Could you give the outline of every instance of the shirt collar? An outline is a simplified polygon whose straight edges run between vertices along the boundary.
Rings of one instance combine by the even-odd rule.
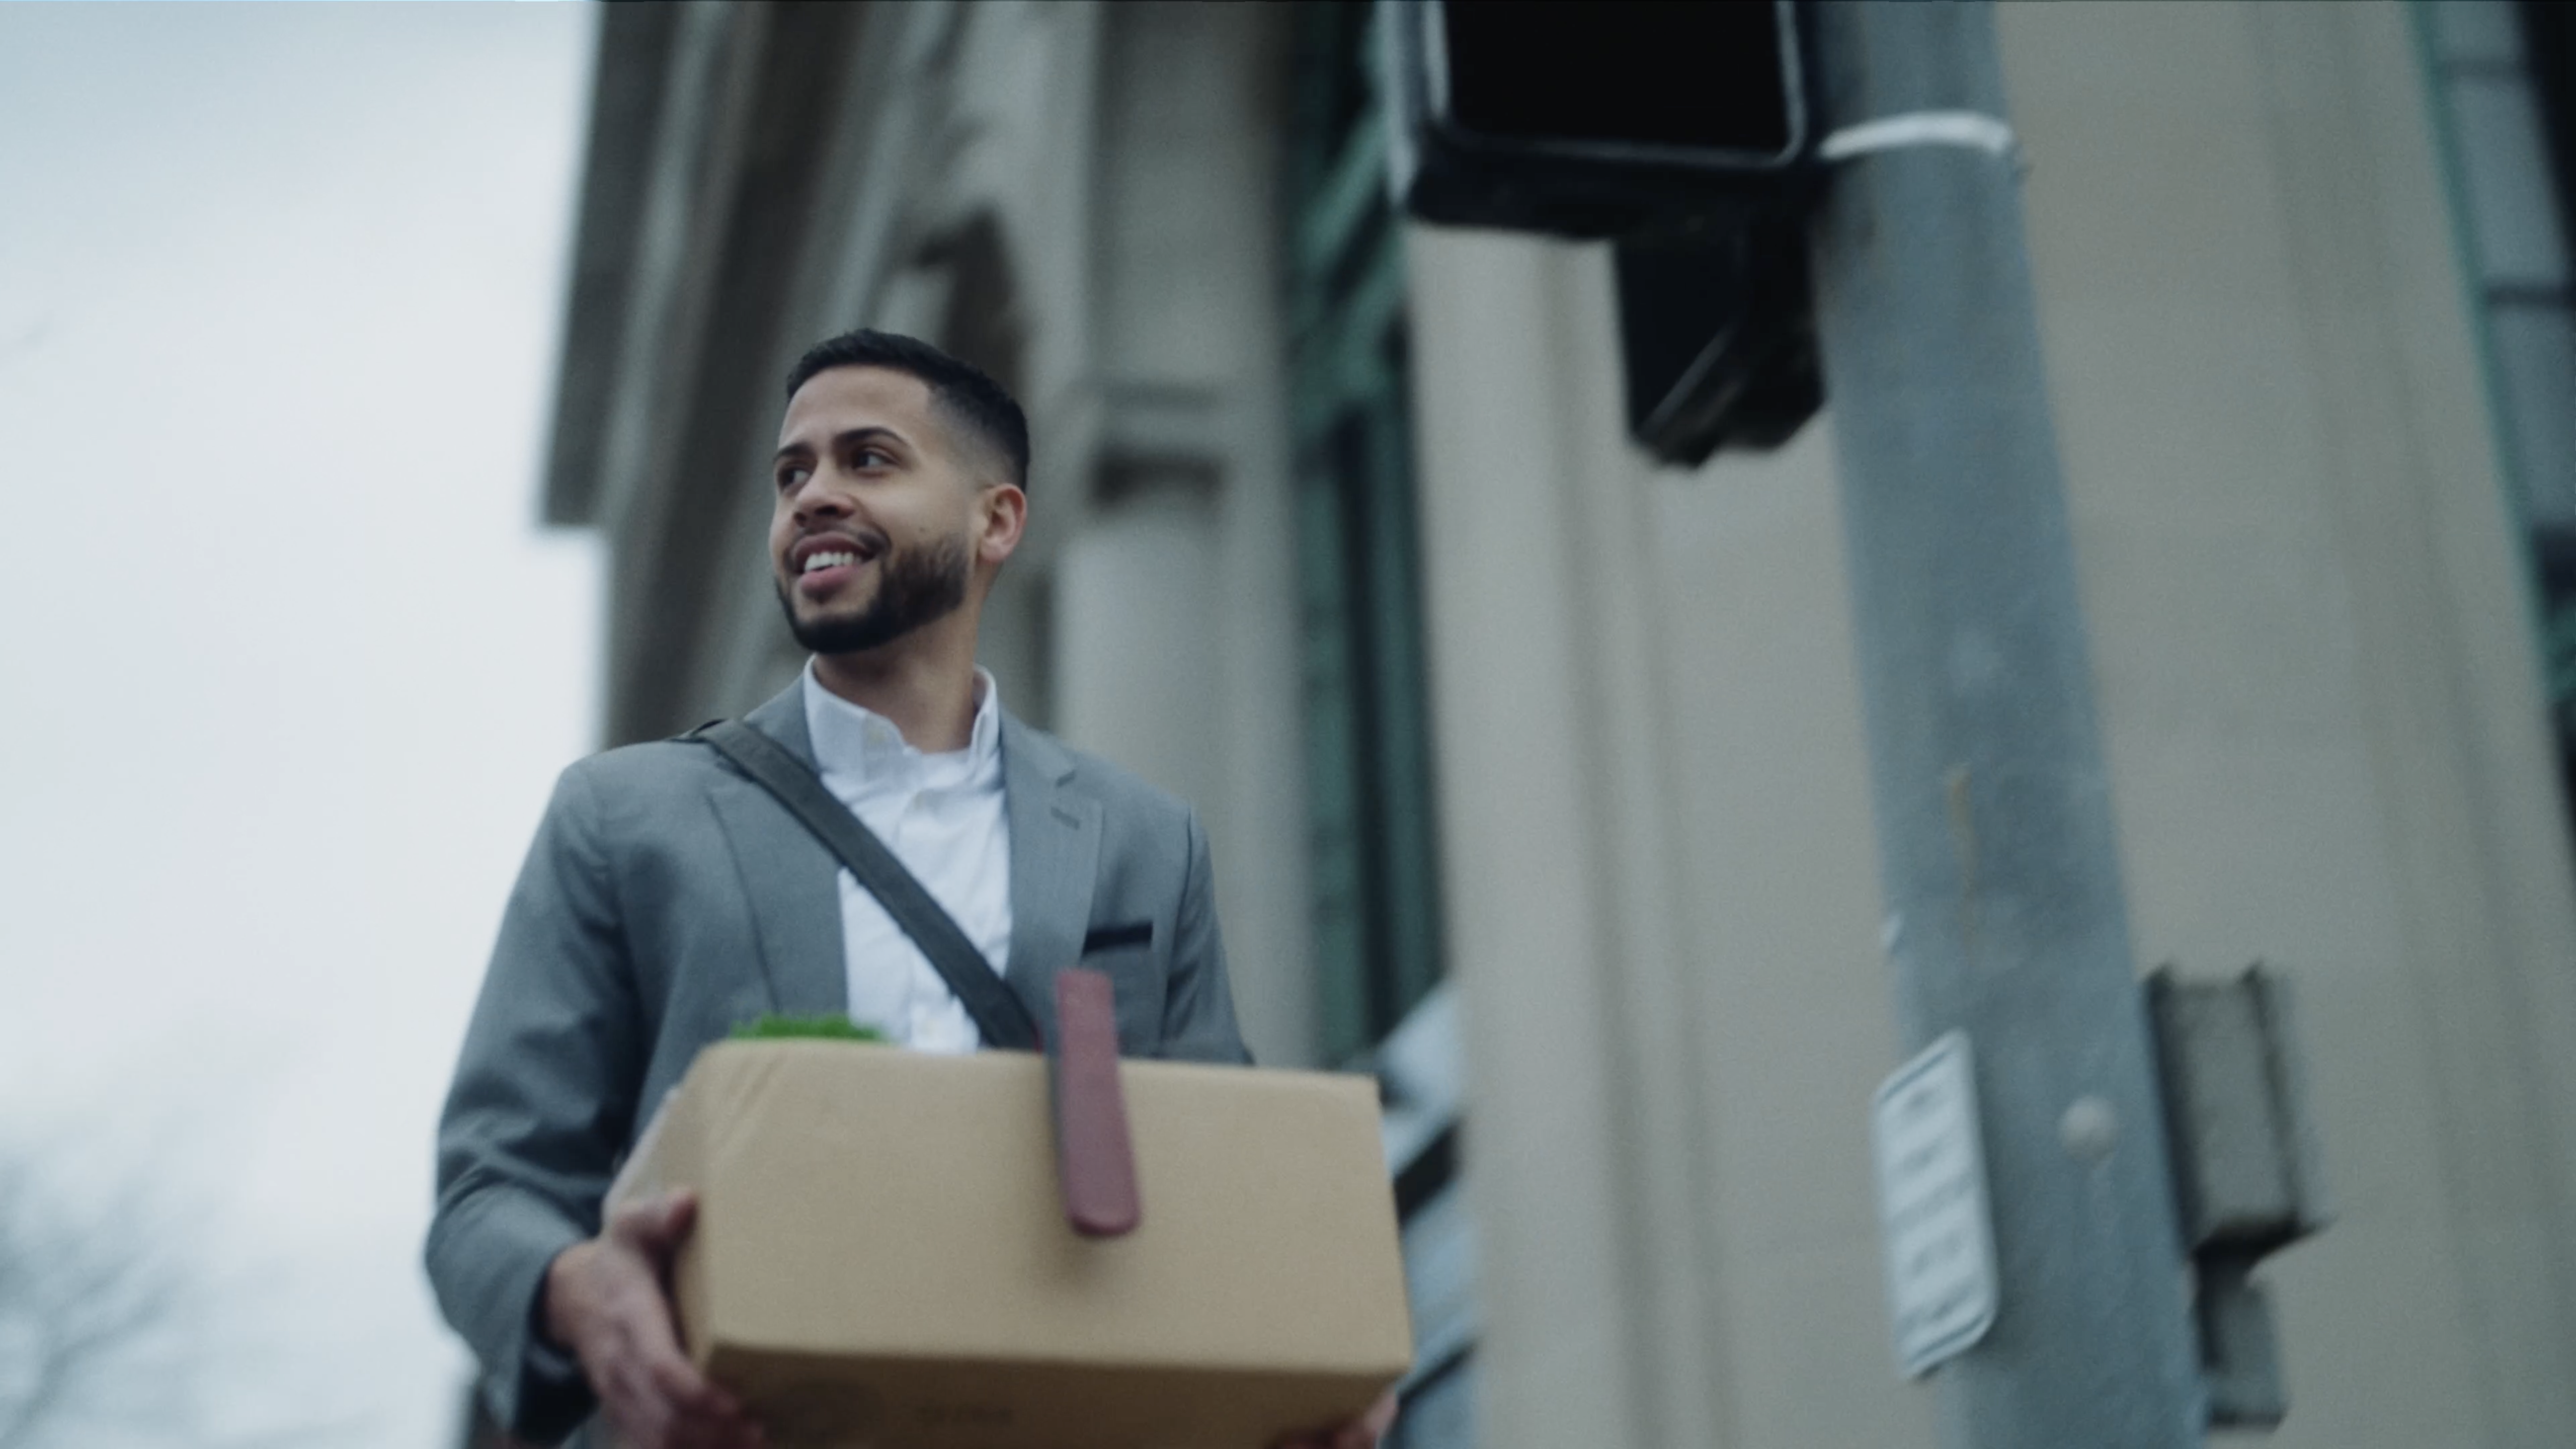
[[[891,720],[837,695],[821,685],[810,657],[802,675],[802,695],[808,733],[816,765],[822,773],[871,780],[923,771],[930,776],[923,783],[934,787],[971,783],[998,775],[999,749],[998,687],[990,672],[979,665],[974,671],[975,713],[967,745],[960,751],[933,754],[922,752],[905,741]]]

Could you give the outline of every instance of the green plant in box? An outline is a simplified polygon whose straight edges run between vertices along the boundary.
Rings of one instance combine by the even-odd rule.
[[[817,1015],[805,1016],[772,1013],[735,1025],[729,1037],[736,1040],[820,1039],[888,1044],[890,1038],[878,1027],[856,1023],[841,1015]]]

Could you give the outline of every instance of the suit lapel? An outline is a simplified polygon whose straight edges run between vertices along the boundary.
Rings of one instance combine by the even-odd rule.
[[[1075,764],[1067,751],[1006,713],[1001,718],[1005,808],[1010,831],[1012,930],[1006,978],[1050,1039],[1054,1030],[1053,979],[1056,971],[1077,961],[1090,913],[1102,825],[1099,801],[1071,787]],[[795,1015],[835,1015],[847,1012],[847,981],[836,862],[827,850],[757,785],[721,767],[708,789],[740,875],[775,1010]],[[800,682],[743,717],[813,767]]]
[[[762,966],[776,1011],[793,1015],[845,1015],[848,1008],[844,939],[837,882],[838,864],[826,848],[759,786],[720,765],[708,793],[730,846],[749,907]],[[812,767],[813,755],[805,721],[801,679],[743,718]]]
[[[1101,833],[1100,803],[1070,787],[1073,757],[1047,738],[1003,713],[1002,744],[1006,815],[1010,832],[1012,931],[1006,978],[1051,1040],[1054,1029],[1053,980],[1055,972],[1077,961],[1089,916]]]

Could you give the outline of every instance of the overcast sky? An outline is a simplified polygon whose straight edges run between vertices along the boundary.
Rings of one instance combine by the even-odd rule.
[[[203,1262],[223,1360],[206,1414],[239,1424],[327,1424],[316,1442],[412,1449],[449,1443],[464,1360],[435,1319],[418,1268],[434,1114],[503,898],[553,773],[592,741],[599,585],[594,540],[533,524],[594,17],[578,6],[0,6],[0,800],[0,1150],[34,1157],[73,1205],[123,1193],[176,1213],[170,1244]]]

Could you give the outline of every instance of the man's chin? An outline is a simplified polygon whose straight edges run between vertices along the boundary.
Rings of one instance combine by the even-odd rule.
[[[900,635],[887,635],[878,622],[859,610],[809,614],[798,613],[790,618],[790,629],[799,646],[812,654],[839,655],[865,653],[893,642]]]
[[[870,605],[826,611],[791,607],[786,611],[789,628],[799,647],[812,654],[828,656],[862,655],[891,646],[917,632],[927,619],[898,617],[900,611],[887,611]]]
[[[800,633],[851,628],[861,622],[868,612],[867,601],[838,599],[822,602],[809,601],[800,597],[787,599],[786,614],[790,627]]]

